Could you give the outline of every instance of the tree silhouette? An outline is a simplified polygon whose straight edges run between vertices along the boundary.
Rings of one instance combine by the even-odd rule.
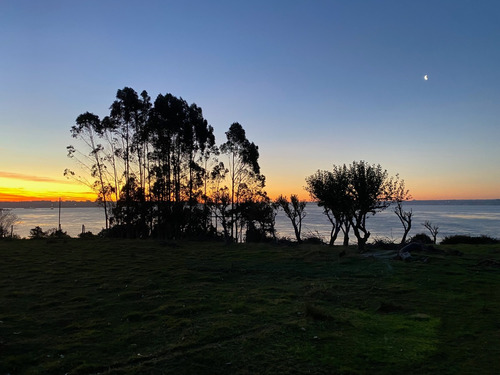
[[[0,238],[4,238],[9,236],[9,234],[12,234],[12,228],[14,224],[18,221],[18,217],[11,211],[10,210],[0,209]]]
[[[422,225],[427,229],[429,230],[433,239],[433,244],[436,244],[437,236],[437,235],[439,232],[439,226],[435,225],[434,225],[429,221],[425,221]]]
[[[366,219],[369,214],[373,215],[387,208],[390,204],[392,198],[390,188],[387,171],[382,169],[381,165],[371,165],[364,161],[357,162],[355,161],[349,167],[350,182],[349,193],[353,202],[351,222],[354,233],[358,241],[358,250],[364,251],[366,243],[370,236],[366,223]]]
[[[99,138],[102,136],[103,128],[102,124],[98,116],[88,112],[77,116],[76,123],[71,129],[72,137],[80,140],[88,147],[88,154],[80,154],[84,159],[76,157],[77,151],[72,145],[67,147],[69,157],[76,158],[78,162],[90,175],[95,180],[91,181],[86,178],[81,176],[66,168],[65,175],[84,183],[91,188],[97,193],[98,199],[102,204],[104,208],[106,230],[109,226],[109,208],[108,203],[113,192],[113,187],[109,182],[103,146],[99,143]]]
[[[202,110],[195,104],[188,105],[186,101],[171,94],[160,95],[155,100],[147,130],[153,148],[152,159],[154,165],[151,171],[155,181],[152,187],[152,191],[162,213],[161,226],[167,225],[172,229],[171,223],[175,221],[173,228],[178,236],[185,221],[191,226],[189,216],[199,214],[197,204],[203,194],[202,188],[206,181],[207,171],[203,168],[203,164],[209,165],[211,151],[215,150],[215,140],[213,129],[203,117]],[[183,210],[187,201],[190,211]]]
[[[353,213],[353,205],[352,198],[349,192],[350,182],[350,177],[347,168],[344,164],[343,166],[333,166],[333,171],[318,171],[314,174],[306,178],[307,185],[306,190],[310,193],[311,197],[317,201],[319,206],[323,208],[323,212],[326,216],[332,225],[330,236],[329,246],[333,246],[341,229],[344,234],[344,240],[343,244],[347,246],[349,242],[349,232],[351,224],[351,217]]]
[[[404,232],[401,241],[401,245],[406,243],[407,236],[412,226],[412,210],[405,211],[403,206],[403,202],[412,199],[411,195],[407,189],[405,188],[405,184],[404,180],[399,180],[399,176],[397,174],[394,182],[392,190],[393,196],[393,201],[396,205],[394,209],[395,214],[396,214],[403,226]]]
[[[293,194],[290,197],[290,203],[286,196],[281,195],[277,198],[276,202],[279,207],[284,211],[286,215],[290,220],[292,224],[296,238],[298,243],[302,243],[301,236],[302,221],[306,216],[306,210],[305,212],[306,202],[304,201],[300,201],[297,195]]]
[[[228,175],[230,182],[231,210],[231,236],[234,240],[238,238],[238,222],[242,230],[243,224],[240,220],[239,206],[246,196],[246,199],[251,199],[250,195],[259,191],[265,186],[265,180],[264,176],[260,175],[260,167],[258,161],[259,156],[258,147],[247,139],[245,131],[239,123],[234,122],[226,133],[227,140],[220,148],[221,152],[228,156]]]
[[[341,227],[344,232],[344,245],[348,244],[348,237],[349,229],[352,228],[357,239],[359,251],[363,251],[370,236],[366,223],[367,217],[385,209],[389,206],[393,197],[393,179],[388,179],[387,171],[383,170],[380,165],[371,165],[363,161],[358,162],[354,161],[350,166],[334,166],[333,171],[318,171],[313,175],[306,178],[308,190],[313,198],[317,200],[332,224],[330,246],[333,244]]]
[[[139,95],[130,86],[118,90],[109,112],[101,121],[99,117],[89,112],[80,115],[71,129],[72,135],[85,145],[81,151],[75,146],[68,146],[68,153],[81,168],[81,175],[67,169],[64,173],[94,189],[105,208],[107,228],[110,235],[133,237],[157,236],[163,238],[180,238],[187,236],[211,235],[216,232],[218,222],[222,222],[225,238],[243,240],[244,228],[265,233],[272,232],[270,201],[263,190],[265,179],[260,173],[258,147],[246,138],[245,132],[240,124],[234,123],[226,133],[227,140],[220,148],[228,158],[227,167],[216,158],[221,154],[215,142],[214,130],[203,116],[201,108],[171,94],[159,94],[153,102],[145,90]],[[211,219],[210,214],[215,214],[215,223]],[[229,187],[225,187],[226,177]]]

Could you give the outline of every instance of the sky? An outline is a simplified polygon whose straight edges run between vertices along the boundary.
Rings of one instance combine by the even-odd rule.
[[[0,201],[31,199],[93,199],[87,187],[65,179],[62,171],[76,166],[66,155],[66,147],[74,142],[69,131],[78,115],[87,111],[106,116],[118,90],[127,86],[151,96],[170,93],[202,108],[204,116],[214,128],[218,145],[225,141],[225,132],[233,122],[241,123],[249,139],[259,146],[261,171],[266,177],[266,189],[271,196],[297,194],[306,199],[305,178],[318,170],[362,160],[382,166],[391,175],[399,174],[415,199],[500,199],[500,1],[433,0],[327,1],[302,0],[206,1],[52,0],[1,0],[0,9]]]

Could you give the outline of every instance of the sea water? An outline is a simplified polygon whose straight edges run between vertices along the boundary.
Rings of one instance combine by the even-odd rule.
[[[437,241],[442,240],[445,236],[458,235],[465,235],[476,236],[485,235],[500,239],[500,202],[494,201],[490,204],[482,204],[476,201],[438,201],[422,202],[404,202],[403,210],[412,212],[412,226],[409,233],[410,237],[419,233],[424,233],[430,236],[430,232],[422,225],[427,221],[438,228]],[[403,226],[394,211],[394,207],[390,206],[386,210],[367,216],[367,227],[371,234],[369,241],[377,239],[384,239],[399,242],[404,234]],[[320,207],[313,203],[306,206],[306,216],[303,222],[303,236],[319,235],[325,240],[329,239],[332,226]],[[286,232],[289,237],[294,238],[293,231],[286,231],[285,225],[291,226],[291,222],[281,218],[277,223],[280,232]],[[350,237],[352,242],[356,241],[354,235],[351,231]],[[341,243],[343,239],[341,233],[336,243]]]
[[[438,241],[447,236],[460,234],[474,236],[485,235],[496,238],[500,238],[500,201],[428,201],[404,202],[404,211],[412,211],[412,227],[409,236],[419,233],[431,234],[422,224],[428,220],[433,226],[438,226]],[[105,220],[103,207],[63,207],[60,213],[57,208],[15,208],[11,211],[18,216],[19,221],[14,227],[14,233],[23,238],[29,237],[30,230],[38,226],[45,231],[61,226],[62,230],[72,237],[77,237],[83,230],[98,234],[105,226]],[[403,226],[394,212],[393,207],[389,207],[384,211],[367,217],[367,228],[371,232],[370,241],[378,238],[399,241],[403,234]],[[302,237],[318,236],[328,241],[331,229],[331,225],[321,208],[314,203],[307,203],[306,208],[306,215],[302,224]],[[276,220],[276,228],[278,237],[287,237],[293,240],[295,236],[291,222],[282,211],[279,211]],[[351,242],[355,240],[353,233],[350,234]],[[338,238],[337,243],[341,242],[343,238]]]

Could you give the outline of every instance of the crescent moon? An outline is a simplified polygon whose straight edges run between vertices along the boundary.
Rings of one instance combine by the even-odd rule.
[[[428,75],[426,75],[428,74],[424,75],[424,80],[426,80],[427,82],[428,78]]]

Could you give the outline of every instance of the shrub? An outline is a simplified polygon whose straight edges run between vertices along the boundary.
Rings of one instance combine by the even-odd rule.
[[[41,227],[37,226],[36,227],[31,229],[30,232],[30,239],[39,239],[46,238],[47,236],[47,234],[43,231]]]
[[[83,232],[79,234],[78,235],[79,238],[92,238],[97,237],[90,231],[86,232]]]
[[[302,240],[302,243],[307,244],[324,244],[324,242],[322,238],[317,236],[308,236]]]
[[[269,242],[273,239],[266,235],[266,231],[261,228],[258,228],[253,225],[250,225],[246,232],[246,242],[249,243],[265,242]]]
[[[369,247],[372,248],[386,250],[394,250],[398,249],[399,245],[394,242],[395,241],[387,237],[383,238],[384,237],[376,237]]]
[[[304,238],[302,240],[303,243],[312,244],[325,244],[325,242],[323,237],[317,230],[315,231],[309,231],[309,234]]]
[[[414,242],[422,244],[433,244],[433,240],[426,234],[425,233],[421,233],[419,234],[415,234],[417,235],[413,236],[410,242]]]
[[[444,245],[457,244],[498,244],[500,241],[497,239],[484,235],[477,237],[466,235],[455,235],[451,236],[446,236],[440,243]]]
[[[65,232],[60,229],[52,228],[45,233],[46,236],[53,239],[57,239],[70,238],[70,236]]]

